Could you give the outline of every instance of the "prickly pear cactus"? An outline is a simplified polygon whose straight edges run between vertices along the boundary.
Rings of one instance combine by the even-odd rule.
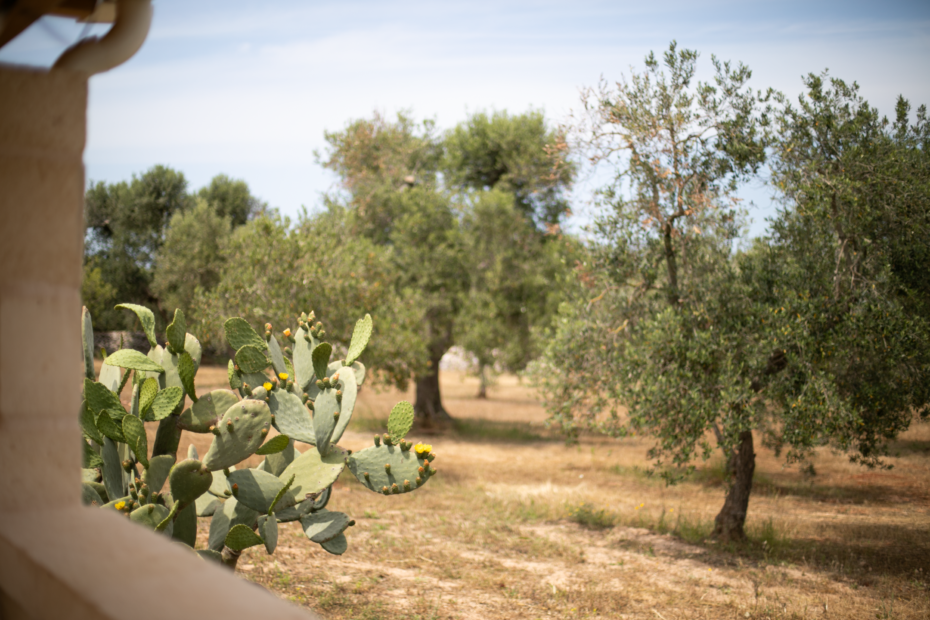
[[[115,511],[148,528],[195,548],[198,518],[211,518],[207,548],[197,552],[201,558],[220,562],[234,569],[243,550],[261,545],[272,554],[278,542],[278,524],[298,520],[308,539],[334,555],[348,550],[347,529],[356,523],[347,514],[327,509],[333,484],[346,468],[370,491],[385,495],[410,492],[422,487],[434,474],[432,447],[405,441],[414,419],[411,404],[401,401],[390,413],[386,434],[374,437],[374,445],[355,453],[336,445],[349,424],[367,370],[359,360],[374,330],[370,314],[358,321],[344,360],[332,360],[334,348],[323,339],[326,333],[312,311],[297,318],[297,330],[283,329],[280,343],[267,323],[262,336],[242,318],[225,321],[225,338],[235,353],[227,368],[230,390],[195,393],[195,378],[201,362],[201,345],[186,329],[185,315],[178,309],[167,329],[164,347],[155,342],[155,315],[142,305],[124,304],[116,307],[135,312],[153,349],[146,355],[125,348],[105,357],[101,372],[94,377],[92,318],[85,307],[82,318],[85,380],[79,418],[83,436],[82,496],[84,503]],[[185,459],[177,462],[177,451],[183,431],[213,435],[210,448],[201,459],[192,444]],[[250,469],[242,464],[253,455],[265,457],[259,466]],[[119,397],[128,385],[131,395],[128,411]]]

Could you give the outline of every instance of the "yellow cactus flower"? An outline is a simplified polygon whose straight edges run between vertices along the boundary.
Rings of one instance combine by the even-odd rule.
[[[284,330],[283,333],[284,336],[289,338],[291,335],[291,330],[288,328]]]
[[[264,385],[263,386],[266,391],[271,391],[272,387],[273,387],[271,383],[270,382],[266,382],[262,384]]]
[[[281,381],[287,381],[289,377],[288,373],[282,373],[284,372],[280,373],[279,372],[278,376]]]
[[[113,506],[117,510],[123,510],[126,506],[126,502],[124,501],[119,501]]]
[[[417,454],[429,454],[432,450],[432,446],[428,444],[417,443],[414,448]]]

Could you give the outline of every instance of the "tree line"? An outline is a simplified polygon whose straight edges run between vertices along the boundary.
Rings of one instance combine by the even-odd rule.
[[[699,54],[671,45],[661,58],[648,54],[643,70],[584,91],[581,114],[553,128],[539,111],[476,113],[446,133],[407,114],[358,119],[327,135],[317,162],[339,175],[339,187],[323,197],[322,208],[290,221],[251,195],[245,183],[220,175],[198,193],[189,193],[183,174],[160,165],[126,183],[93,185],[87,192],[84,301],[106,329],[131,328],[109,309],[117,302],[141,303],[158,312],[180,306],[207,347],[223,342],[219,316],[239,315],[256,324],[285,324],[302,311],[316,309],[332,341],[346,345],[356,316],[371,312],[379,333],[365,360],[382,383],[416,386],[416,414],[425,425],[448,417],[439,389],[439,360],[455,344],[472,354],[482,379],[491,367],[531,374],[556,427],[572,439],[582,432],[650,435],[655,470],[672,482],[718,451],[727,458],[727,494],[714,534],[724,540],[741,540],[752,487],[756,438],[790,463],[807,465],[815,447],[832,446],[867,466],[881,466],[889,441],[930,408],[930,126],[923,105],[914,112],[903,98],[889,121],[859,95],[858,86],[823,74],[809,74],[797,101],[771,90],[752,90],[749,68],[711,58],[715,76],[707,83],[694,80]],[[610,180],[596,193],[597,217],[581,235],[563,232],[572,181],[583,162],[610,171]],[[741,184],[764,175],[779,208],[763,238],[746,239],[746,211],[736,196]]]

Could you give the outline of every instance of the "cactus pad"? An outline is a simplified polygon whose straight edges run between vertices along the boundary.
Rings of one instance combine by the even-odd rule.
[[[103,466],[103,461],[97,452],[86,442],[82,442],[83,455],[82,456],[82,462],[83,468],[90,468],[95,470]]]
[[[415,452],[402,450],[399,446],[382,445],[375,447],[370,447],[352,454],[348,460],[348,468],[365,487],[375,492],[384,493],[387,488],[389,493],[401,493],[414,490],[426,482],[429,476],[429,462],[424,458],[418,458]],[[415,482],[420,478],[420,483]],[[410,485],[405,485],[406,480]]]
[[[335,425],[331,440],[334,443],[338,442],[347,428],[352,416],[357,398],[358,389],[355,375],[350,368],[347,368],[339,373],[339,387],[342,393],[341,402],[339,403],[340,411],[340,415]]]
[[[85,436],[99,445],[103,445],[103,437],[97,429],[94,414],[84,400],[81,404],[80,416],[79,419],[80,425]]]
[[[407,401],[399,401],[392,409],[389,416],[387,424],[388,432],[390,434],[392,441],[396,443],[405,437],[412,427],[414,419],[414,410],[412,405]]]
[[[185,392],[189,395],[195,404],[198,400],[195,389],[194,379],[197,369],[189,352],[184,350],[179,357],[177,370],[178,375]]]
[[[160,492],[166,481],[174,464],[175,459],[173,455],[160,455],[150,459],[148,468],[143,471],[142,478],[143,483],[147,485],[150,493]]]
[[[234,495],[240,503],[258,512],[267,513],[275,499],[285,487],[285,482],[272,474],[264,471],[253,469],[241,469],[230,474],[228,478],[229,485],[237,485]],[[278,501],[276,507],[283,509],[295,505],[298,500],[289,492],[284,494]]]
[[[104,363],[101,367],[100,374],[97,381],[103,386],[117,395],[121,391],[119,387],[121,384],[122,375],[121,375],[119,366],[111,366]]]
[[[177,355],[183,352],[186,338],[186,324],[184,314],[181,309],[176,309],[174,315],[174,320],[166,327],[166,334],[171,352]]]
[[[270,554],[274,552],[276,548],[278,537],[278,522],[274,515],[261,515],[258,520],[258,530],[264,542],[267,552]]]
[[[115,410],[112,417],[108,410],[102,410],[99,414],[96,419],[97,428],[100,433],[113,441],[125,443],[126,441],[122,431],[120,423],[112,419],[119,414]],[[123,412],[125,418],[125,412]]]
[[[227,390],[215,390],[200,398],[180,415],[178,425],[184,430],[199,433],[210,433],[210,427],[218,425],[220,419],[227,410],[238,402],[238,398],[231,392]]]
[[[168,477],[172,496],[175,500],[185,506],[193,502],[209,490],[213,481],[212,473],[198,460],[185,460],[173,466]]]
[[[197,529],[197,516],[195,506],[192,504],[180,509],[174,521],[174,527],[171,536],[173,539],[183,543],[189,547],[194,548],[196,543]]]
[[[152,347],[156,346],[155,329],[155,318],[153,312],[147,307],[135,304],[124,303],[114,307],[116,308],[129,310],[135,313],[139,320],[149,342]]]
[[[364,318],[357,321],[353,333],[345,360],[345,365],[350,366],[359,357],[366,347],[372,334],[373,328],[373,323],[370,315],[366,314]]]
[[[208,542],[208,548],[217,551],[222,551],[226,537],[231,528],[238,524],[243,524],[250,528],[255,524],[259,513],[241,504],[234,498],[229,498],[214,514],[211,521]]]
[[[132,415],[127,415],[123,418],[122,425],[122,431],[127,443],[133,451],[138,461],[146,468],[150,465],[147,457],[148,451],[146,431],[143,424],[139,419]]]
[[[330,486],[338,477],[345,467],[345,459],[347,455],[347,451],[337,446],[331,446],[328,452],[323,456],[316,450],[309,450],[296,459],[280,475],[281,480],[289,480],[293,474],[295,479],[290,491],[299,502],[309,494],[315,494]]]
[[[224,499],[231,495],[231,491],[227,480],[226,473],[224,470],[212,471],[213,480],[208,491],[215,496]],[[237,469],[233,466],[229,468],[230,471],[234,471]]]
[[[290,441],[289,437],[285,435],[277,435],[266,442],[256,450],[256,455],[270,455],[279,453],[286,449]]]
[[[218,508],[222,505],[221,501],[209,493],[205,493],[195,500],[195,512],[198,517],[208,517],[213,516]]]
[[[295,335],[295,342],[293,345],[293,359],[295,374],[294,379],[297,385],[302,391],[307,392],[312,381],[315,375],[312,359],[312,353],[313,349],[318,343],[315,339],[306,332],[303,328],[299,328]]]
[[[235,551],[241,551],[247,548],[263,544],[262,538],[255,533],[251,528],[243,524],[237,524],[230,529],[225,539],[225,546]]]
[[[281,475],[288,465],[294,461],[296,457],[300,456],[300,452],[296,450],[293,439],[291,439],[286,447],[280,452],[268,455],[264,461],[265,470],[277,476]]]
[[[242,318],[236,317],[227,320],[224,325],[225,336],[227,341],[232,348],[237,351],[243,347],[249,345],[257,348],[261,351],[265,350],[266,344],[263,338]]]
[[[308,410],[299,397],[290,392],[280,389],[270,391],[268,404],[274,417],[274,426],[282,434],[305,443],[316,444],[313,421]]]
[[[314,502],[313,500],[305,500],[297,505],[280,511],[276,510],[275,515],[278,521],[282,523],[296,521],[308,514],[312,511]]]
[[[101,383],[85,379],[84,384],[84,395],[87,405],[94,414],[96,414],[105,409],[121,409],[125,412],[118,396],[113,392]]]
[[[91,505],[101,507],[106,503],[103,500],[97,492],[95,488],[88,483],[84,482],[82,485],[82,503],[85,505]]]
[[[168,417],[178,406],[181,402],[184,396],[183,388],[177,386],[172,386],[164,389],[158,392],[153,399],[150,407],[144,421],[160,421]]]
[[[348,549],[347,540],[343,532],[339,534],[339,535],[328,541],[319,544],[321,547],[328,552],[335,555],[342,555]]]
[[[339,512],[334,512],[325,509],[309,514],[301,518],[300,522],[305,534],[312,542],[321,543],[331,540],[340,534],[349,527],[349,517],[343,513]]]
[[[229,384],[231,389],[236,390],[242,387],[242,381],[238,373],[235,368],[235,364],[233,360],[229,360],[227,369],[228,377]]]
[[[235,363],[243,373],[260,373],[269,366],[269,361],[261,350],[254,346],[250,345],[246,345],[238,350],[235,355]]]
[[[263,442],[271,425],[271,412],[266,402],[246,398],[232,406],[224,415],[216,429],[218,431],[204,459],[205,466],[213,471],[226,468],[240,462],[252,455]]]
[[[155,504],[147,504],[137,508],[130,513],[130,520],[140,524],[150,529],[154,530],[169,516],[170,510],[164,506]],[[169,522],[164,530],[165,534],[169,536],[173,533],[173,523]]]
[[[93,381],[95,377],[95,371],[93,358],[94,350],[94,340],[92,322],[90,313],[86,307],[82,307],[82,330],[83,358],[86,378]]]
[[[340,410],[340,404],[337,402],[334,389],[325,389],[319,394],[314,403],[314,409],[313,422],[317,449],[322,454],[327,453],[338,420],[337,416]]]
[[[275,374],[288,373],[288,372],[281,349],[275,337],[271,336],[267,344],[269,354]]]
[[[115,352],[107,357],[104,363],[107,365],[127,369],[156,372],[164,372],[163,368],[144,354],[138,351],[131,349],[122,349]]]
[[[316,346],[313,350],[311,356],[315,375],[319,379],[327,378],[327,368],[332,351],[332,347],[329,343],[323,342]]]
[[[184,384],[181,380],[179,369],[180,357],[171,351],[165,351],[162,357],[161,364],[165,371],[164,375],[165,385],[168,387],[179,387],[183,388]]]
[[[199,368],[202,356],[202,346],[198,339],[188,332],[185,336],[184,349],[190,356],[194,364],[195,371]]]

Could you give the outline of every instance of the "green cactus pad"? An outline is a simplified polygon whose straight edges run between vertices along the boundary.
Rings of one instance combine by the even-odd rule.
[[[282,373],[289,374],[284,359],[281,349],[275,337],[272,335],[267,344],[269,355],[276,376]]]
[[[192,442],[188,448],[187,458],[194,460],[200,460],[196,448]]]
[[[169,475],[169,481],[172,497],[183,505],[188,505],[207,492],[212,485],[213,479],[212,472],[205,468],[199,460],[183,460],[172,468]]]
[[[237,524],[231,528],[226,537],[225,542],[225,546],[235,551],[240,551],[253,546],[264,544],[262,538],[258,535],[249,527],[243,524]]]
[[[170,511],[164,506],[155,504],[148,504],[138,507],[130,513],[130,520],[140,524],[154,531],[169,515]],[[172,536],[174,524],[170,521],[162,531],[167,535]]]
[[[413,450],[405,451],[398,446],[388,446],[383,444],[376,447],[370,447],[352,454],[348,461],[348,468],[365,487],[377,493],[382,493],[385,487],[392,491],[395,483],[400,493],[406,492],[404,481],[409,481],[411,491],[417,489],[416,478],[421,477],[421,486],[428,480],[428,460],[417,457]],[[421,466],[424,470],[423,475],[418,471]],[[386,470],[385,465],[390,465],[390,472]]]
[[[94,350],[92,318],[86,307],[82,307],[82,331],[83,357],[85,373],[86,378],[93,381],[95,377],[95,371],[93,357]]]
[[[316,438],[314,431],[313,421],[308,410],[299,397],[290,392],[280,389],[270,391],[268,403],[272,413],[275,417],[274,424],[275,428],[282,434],[305,443],[315,444]]]
[[[170,323],[166,329],[166,334],[171,352],[178,355],[184,351],[186,335],[186,324],[184,314],[181,309],[176,309],[174,315],[174,320]]]
[[[202,346],[198,339],[188,332],[185,336],[184,350],[190,355],[194,364],[195,373],[198,370],[201,362],[202,354]]]
[[[118,396],[113,392],[101,383],[85,379],[84,384],[84,393],[85,401],[92,412],[96,414],[105,409],[116,410],[121,409],[125,412]]]
[[[141,352],[131,349],[122,349],[115,352],[107,357],[104,363],[106,365],[127,369],[142,371],[158,372],[159,373],[164,372],[163,368]]]
[[[274,552],[276,548],[278,537],[278,525],[277,520],[274,515],[261,515],[258,521],[258,530],[264,542],[267,552],[270,554]]]
[[[351,366],[366,348],[372,334],[373,324],[371,316],[367,313],[364,318],[357,321],[353,333],[345,360],[346,366]]]
[[[251,345],[246,345],[238,350],[235,355],[235,363],[243,373],[260,373],[269,366],[269,361],[261,350]]]
[[[264,461],[265,470],[277,476],[281,475],[288,465],[294,461],[301,453],[296,449],[294,440],[291,439],[285,449],[278,453],[268,455]]]
[[[305,500],[299,504],[283,510],[276,510],[275,515],[278,521],[282,523],[295,521],[312,512],[314,502],[311,500]]]
[[[123,434],[120,423],[114,420],[108,410],[103,410],[98,415],[96,419],[97,428],[100,433],[111,440],[118,442],[127,443]],[[113,412],[115,417],[119,412]],[[125,411],[123,413],[125,418]]]
[[[263,384],[269,381],[268,377],[264,372],[254,373],[248,373],[240,372],[239,375],[243,383],[247,384],[253,390],[263,386]]]
[[[97,469],[82,468],[81,473],[82,478],[82,482],[88,482],[95,481],[100,478],[101,474]]]
[[[225,470],[212,471],[213,481],[209,490],[210,493],[217,497],[225,499],[231,495],[231,491],[227,480]],[[236,470],[235,466],[231,466],[228,470],[233,471]]]
[[[331,446],[328,452],[323,456],[316,450],[308,450],[286,467],[279,477],[283,480],[289,480],[291,476],[296,476],[291,488],[291,492],[298,502],[304,500],[307,494],[316,494],[331,485],[339,476],[345,467],[345,462],[347,451],[337,446]]]
[[[88,407],[86,401],[82,401],[79,420],[81,428],[85,436],[99,445],[103,444],[103,437],[96,427],[94,412]]]
[[[315,374],[318,379],[322,379],[327,377],[327,369],[332,351],[332,346],[328,343],[322,342],[313,349],[312,355],[312,362]]]
[[[336,424],[338,421],[336,415],[340,410],[340,406],[336,399],[335,393],[335,389],[326,389],[319,394],[314,403],[314,411],[313,420],[317,450],[322,454],[328,451]]]
[[[88,444],[84,441],[82,441],[83,450],[82,461],[83,468],[87,468],[94,469],[102,467],[103,463],[102,459],[96,451]]]
[[[211,426],[217,426],[222,415],[238,402],[238,398],[231,392],[227,390],[215,390],[200,398],[189,408],[185,409],[179,418],[178,424],[181,429],[197,433],[209,433]]]
[[[234,498],[230,498],[222,505],[222,509],[215,512],[211,521],[208,543],[208,548],[217,551],[222,551],[226,536],[232,527],[238,524],[243,524],[250,528],[256,524],[259,513],[241,504]]]
[[[161,364],[165,371],[164,378],[166,387],[179,387],[183,388],[183,383],[181,379],[179,370],[180,356],[170,351],[165,351],[163,355]]]
[[[133,501],[131,497],[125,496],[110,501],[106,503],[102,508],[107,509],[117,510],[120,512],[126,513],[126,509],[125,506],[129,506]],[[118,510],[115,506],[121,502],[125,502],[124,508]]]
[[[197,555],[206,561],[211,562],[217,562],[223,564],[222,554],[218,552],[211,549],[206,549],[202,550],[196,550]]]
[[[122,431],[127,443],[133,451],[138,462],[147,468],[149,464],[147,456],[148,452],[147,437],[144,425],[139,419],[132,415],[127,415],[123,418],[122,425]]]
[[[174,464],[175,460],[174,455],[161,455],[153,457],[149,461],[149,467],[144,469],[142,476],[143,483],[147,485],[149,492],[153,494],[161,491],[164,484],[167,479]]]
[[[257,400],[245,399],[229,408],[217,426],[219,434],[215,436],[210,448],[204,459],[204,464],[212,471],[227,468],[251,456],[263,442],[271,423],[271,412],[266,402]]]
[[[148,352],[147,356],[156,363],[162,366],[165,350],[159,345],[157,345]],[[157,380],[160,388],[164,388],[166,386],[164,373],[148,372],[144,375],[148,378],[153,378]]]
[[[175,540],[181,542],[189,547],[194,548],[196,543],[197,529],[197,516],[195,506],[192,504],[180,509],[174,521],[174,528],[171,537]]]
[[[134,312],[137,316],[148,340],[152,347],[156,346],[155,329],[155,318],[153,312],[147,307],[135,304],[124,303],[114,307],[118,309],[126,309]]]
[[[235,369],[235,364],[233,360],[229,360],[227,369],[228,373],[228,378],[229,384],[231,389],[236,390],[242,387],[242,381],[238,373]]]
[[[109,390],[118,395],[121,390],[119,389],[122,382],[122,375],[118,366],[111,366],[104,363],[101,367],[100,374],[98,378],[98,382]]]
[[[293,359],[296,385],[304,392],[308,392],[315,375],[312,358],[312,351],[319,343],[302,328],[299,328],[295,335],[295,342],[293,346]]]
[[[208,493],[202,495],[195,500],[195,509],[197,517],[209,517],[213,516],[218,508],[221,507],[222,503],[219,499]]]
[[[87,484],[91,486],[96,492],[103,502],[105,504],[110,501],[104,485],[102,483],[96,482],[90,481],[92,482],[83,482],[83,484]]]
[[[248,322],[238,316],[227,320],[224,325],[225,336],[227,341],[232,348],[237,351],[243,347],[248,345],[256,347],[261,351],[265,350],[266,344],[263,338],[250,326]]]
[[[349,517],[343,513],[330,511],[324,509],[319,511],[309,514],[301,518],[300,522],[305,534],[312,542],[321,543],[331,540],[343,532],[349,527]]]
[[[412,405],[407,401],[399,401],[392,409],[389,415],[387,426],[392,441],[396,443],[405,437],[412,427],[414,420],[414,410]]]
[[[339,535],[328,541],[319,544],[321,547],[328,552],[334,555],[342,555],[348,548],[346,537],[344,533],[340,533]]]
[[[363,383],[366,376],[366,368],[364,364],[359,361],[355,361],[352,365],[347,367],[352,369],[355,375],[357,386],[362,386]]]
[[[256,455],[270,455],[279,453],[286,449],[291,439],[285,435],[277,435],[266,442],[256,450]]]
[[[339,404],[340,410],[340,415],[335,425],[331,440],[332,443],[337,443],[341,438],[351,419],[357,399],[358,389],[355,375],[349,367],[339,373],[338,385],[343,394]]]
[[[185,392],[189,395],[192,401],[196,403],[198,399],[196,395],[195,383],[194,380],[197,369],[191,356],[186,350],[179,356],[178,363],[178,375]]]
[[[88,483],[82,483],[82,503],[85,505],[92,505],[98,507],[102,507],[106,503],[97,492],[95,488]]]
[[[144,421],[160,421],[168,417],[178,406],[181,402],[184,396],[183,388],[177,386],[172,386],[159,391],[154,398]]]
[[[273,502],[280,492],[285,486],[285,482],[270,473],[255,469],[242,469],[230,474],[228,481],[230,485],[239,485],[234,493],[237,500],[252,509],[262,513],[267,513]],[[278,506],[282,509],[295,505],[297,501],[291,493],[286,493],[278,501]]]

